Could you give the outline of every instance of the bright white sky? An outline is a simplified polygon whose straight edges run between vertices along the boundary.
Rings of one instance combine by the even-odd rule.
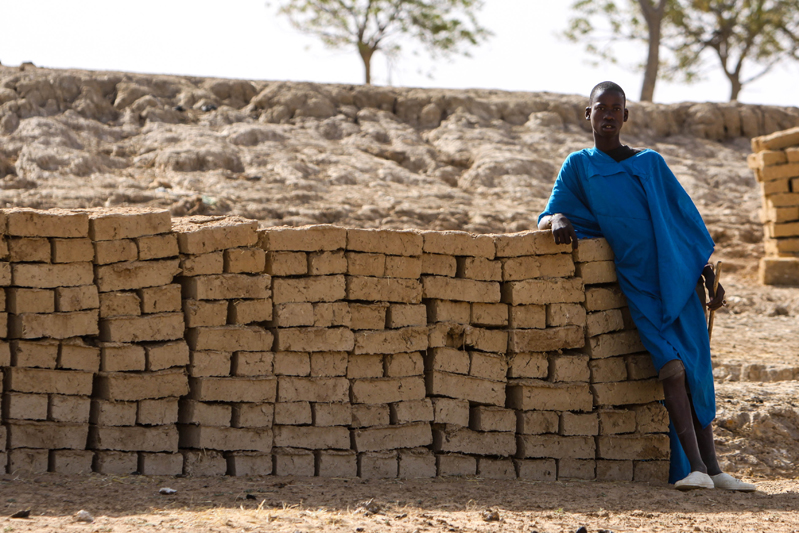
[[[0,62],[9,66],[32,60],[37,66],[275,80],[295,80],[361,84],[363,77],[361,62],[354,50],[328,50],[312,37],[298,33],[263,0],[0,0]],[[473,50],[472,58],[458,57],[451,61],[434,63],[425,56],[406,53],[395,64],[389,80],[386,58],[377,54],[373,61],[374,83],[421,87],[478,88],[587,94],[596,82],[611,79],[623,85],[631,99],[638,100],[642,75],[614,67],[593,68],[581,45],[571,44],[557,34],[565,28],[571,0],[487,0],[479,20],[496,34],[490,41]],[[799,106],[799,64],[793,63],[781,67],[743,89],[739,100],[749,103]],[[688,85],[659,82],[655,97],[656,102],[705,101],[727,101],[730,85],[717,70],[704,82]],[[644,48],[628,46],[630,65],[643,60]]]

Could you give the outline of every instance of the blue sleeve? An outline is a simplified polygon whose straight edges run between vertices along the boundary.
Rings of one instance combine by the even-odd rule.
[[[571,221],[579,238],[590,238],[602,236],[598,223],[588,206],[587,199],[580,181],[580,167],[577,154],[571,154],[564,162],[554,185],[550,198],[544,211],[538,217],[539,222],[543,217],[558,214],[563,214]]]

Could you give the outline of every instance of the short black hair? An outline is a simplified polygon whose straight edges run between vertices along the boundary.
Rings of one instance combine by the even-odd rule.
[[[589,106],[592,106],[596,97],[600,94],[607,91],[616,92],[622,95],[624,102],[626,108],[626,95],[622,87],[614,82],[609,81],[605,81],[596,85],[592,90],[590,94]]]

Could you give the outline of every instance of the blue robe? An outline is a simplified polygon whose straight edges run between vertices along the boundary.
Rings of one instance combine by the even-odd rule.
[[[545,210],[539,217],[561,213],[571,221],[579,238],[605,237],[614,251],[618,280],[643,343],[651,355],[655,368],[659,371],[668,361],[678,359],[684,364],[693,404],[699,422],[705,427],[715,418],[715,398],[708,336],[703,306],[695,291],[703,269],[714,249],[714,244],[696,207],[660,155],[653,150],[644,150],[619,163],[595,147],[570,154],[564,162]],[[690,467],[672,426],[670,482],[681,479],[690,473]]]

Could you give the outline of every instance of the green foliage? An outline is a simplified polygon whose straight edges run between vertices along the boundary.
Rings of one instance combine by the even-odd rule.
[[[618,60],[613,49],[613,43],[620,41],[632,41],[647,42],[648,36],[647,27],[638,0],[575,0],[571,7],[574,12],[563,35],[573,42],[584,42],[588,52],[602,59],[617,64]],[[636,68],[643,68],[643,65],[637,65]],[[602,21],[598,26],[597,21]]]
[[[278,11],[287,16],[294,27],[302,31],[319,37],[325,45],[333,48],[352,47],[356,48],[364,62],[366,73],[366,83],[370,83],[370,63],[372,55],[379,50],[390,55],[399,53],[403,38],[418,41],[434,57],[456,54],[468,55],[468,48],[491,36],[489,31],[478,24],[476,14],[482,6],[482,0],[282,0]]]

